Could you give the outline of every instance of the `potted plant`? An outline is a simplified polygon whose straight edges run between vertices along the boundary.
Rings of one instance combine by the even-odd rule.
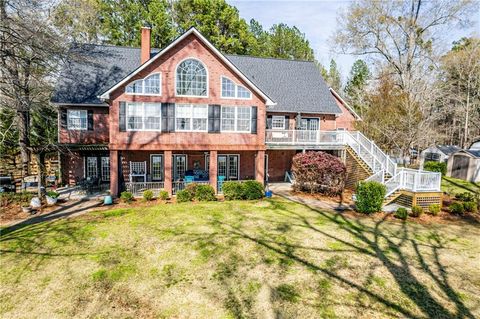
[[[46,199],[47,203],[48,206],[52,206],[56,204],[58,200],[59,195],[60,194],[54,191],[48,191],[46,195]]]
[[[28,200],[23,200],[21,203],[21,208],[23,213],[29,213],[31,212],[31,208]]]

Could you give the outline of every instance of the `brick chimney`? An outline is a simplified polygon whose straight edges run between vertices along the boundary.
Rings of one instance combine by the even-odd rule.
[[[148,26],[143,26],[141,29],[141,65],[150,59],[151,45],[151,28]]]

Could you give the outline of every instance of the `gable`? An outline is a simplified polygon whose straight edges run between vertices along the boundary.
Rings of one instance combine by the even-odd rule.
[[[146,76],[155,70],[160,73],[162,69],[170,76],[163,79],[167,82],[172,80],[171,73],[174,70],[173,65],[168,63],[174,61],[178,64],[182,60],[192,57],[201,60],[208,70],[209,66],[215,68],[215,64],[222,64],[236,80],[263,99],[268,106],[276,104],[261,90],[253,83],[234,65],[194,28],[191,28],[181,36],[165,48],[157,53],[149,60],[140,66],[112,87],[100,95],[100,99],[110,99],[110,94],[123,87],[130,82]],[[208,80],[210,81],[215,80],[215,74],[209,75]],[[164,67],[159,69],[159,65],[169,65],[167,68]],[[203,62],[201,57],[208,61]]]

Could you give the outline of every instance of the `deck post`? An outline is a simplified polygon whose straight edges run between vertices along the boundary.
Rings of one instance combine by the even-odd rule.
[[[215,150],[211,150],[209,154],[209,180],[210,184],[214,189],[216,194],[217,193],[219,192],[218,188],[217,175],[217,169],[218,163],[217,165],[218,159],[218,152]]]
[[[110,166],[110,192],[112,196],[117,197],[118,197],[119,193],[119,156],[118,151],[114,150],[110,150],[109,154]]]

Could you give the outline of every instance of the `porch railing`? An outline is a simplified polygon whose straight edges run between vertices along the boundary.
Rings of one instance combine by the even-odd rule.
[[[291,145],[300,144],[336,144],[343,145],[343,131],[330,131],[308,130],[274,130],[270,129],[266,131],[266,143],[273,144],[293,144]]]
[[[173,181],[172,184],[172,194],[174,195],[179,191],[185,189],[185,188],[188,184],[193,183],[200,185],[210,185],[210,182],[208,181],[196,181],[192,182],[178,181]]]
[[[163,189],[164,189],[164,182],[128,182],[126,183],[125,184],[126,190],[130,192],[136,197],[138,197],[143,196],[143,192],[146,190],[152,190],[154,194],[155,197],[159,196],[159,192]]]
[[[435,172],[420,171],[406,168],[402,168],[397,170],[397,174],[393,176],[387,181],[384,183],[387,188],[387,196],[395,192],[396,190],[401,189],[407,190],[415,192],[437,192],[441,191],[441,173]]]

